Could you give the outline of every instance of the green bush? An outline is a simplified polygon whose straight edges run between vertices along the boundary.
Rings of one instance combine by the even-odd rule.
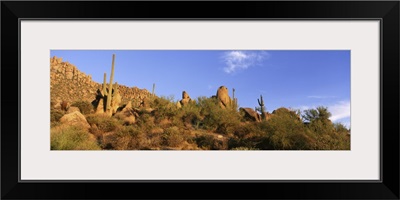
[[[200,113],[203,117],[202,124],[202,128],[224,134],[234,133],[233,132],[238,124],[239,124],[241,120],[240,113],[233,109],[227,108],[221,108],[218,103],[218,100],[214,98],[210,98],[200,97],[198,100],[198,105],[201,109]]]
[[[86,117],[86,118],[89,124],[95,124],[99,130],[103,131],[104,132],[109,132],[114,131],[122,127],[122,126],[121,122],[116,119],[115,118],[103,115],[90,115]]]
[[[346,127],[346,126],[339,122],[337,123],[335,123],[333,124],[335,129],[337,133],[349,133],[349,131]]]
[[[194,128],[198,129],[201,123],[203,118],[200,114],[201,109],[200,108],[196,103],[189,103],[178,110],[176,115],[173,119],[174,124],[178,126],[182,126],[186,124],[191,124]]]
[[[170,147],[177,147],[183,143],[186,139],[185,135],[181,133],[181,132],[178,127],[174,126],[166,129],[165,130],[162,137],[164,145]]]
[[[85,130],[79,127],[73,126],[67,126],[69,127],[63,126],[65,127],[60,127],[52,128],[51,131],[51,150],[100,150],[100,148],[97,143],[95,139]]]
[[[51,109],[50,114],[50,122],[58,122],[60,119],[65,113],[64,111],[59,110],[55,109]]]
[[[267,122],[261,122],[259,123],[249,123],[243,124],[239,126],[235,129],[234,134],[233,136],[229,138],[228,143],[229,149],[233,149],[243,147],[243,148],[254,149],[260,149],[258,148],[268,149],[264,143],[266,136],[265,130],[262,125],[266,123]]]
[[[93,105],[89,102],[83,101],[78,101],[74,102],[71,106],[77,107],[79,108],[81,113],[85,115],[90,114],[94,108],[93,109]]]
[[[199,136],[198,136],[194,139],[197,144],[197,146],[201,148],[201,149],[210,150],[226,150],[228,149],[228,145],[223,140],[219,140],[217,139],[212,135],[201,135]]]
[[[137,120],[136,125],[144,132],[150,132],[150,130],[156,126],[155,119],[151,114],[147,113],[142,113]]]
[[[304,145],[309,143],[309,138],[304,134],[306,134],[303,123],[299,118],[296,113],[287,109],[280,109],[279,112],[275,112],[271,119],[266,122],[265,130],[266,134],[265,136],[268,141],[263,144],[267,145],[262,148],[267,149],[272,147],[274,149],[284,150],[285,149],[292,150],[309,149],[309,146]]]
[[[177,106],[173,103],[173,101],[172,97],[157,97],[152,101],[150,103],[150,107],[154,109],[155,109],[154,114],[154,116],[157,121],[161,121],[163,119],[169,119],[174,117],[175,116],[176,116],[178,110]]]
[[[142,149],[147,147],[147,143],[146,136],[141,130],[136,127],[130,126],[125,126],[116,132],[116,135],[118,139],[116,140],[114,145],[113,145],[115,149],[124,150],[135,150]]]
[[[230,150],[260,150],[256,148],[243,147],[237,147]]]

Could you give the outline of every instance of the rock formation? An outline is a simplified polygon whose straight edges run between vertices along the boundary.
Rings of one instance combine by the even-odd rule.
[[[74,112],[66,114],[62,117],[61,116],[60,121],[62,124],[78,126],[89,129],[90,127],[90,126],[83,114],[82,114],[78,111],[74,111]]]
[[[179,108],[184,106],[191,102],[192,101],[189,95],[186,91],[183,91],[182,94],[182,99],[177,103],[177,107]]]
[[[67,102],[69,105],[76,101],[84,101],[91,102],[93,101],[93,97],[98,95],[97,90],[99,89],[102,93],[102,84],[93,81],[91,76],[84,73],[78,70],[76,66],[68,62],[64,62],[62,58],[58,58],[55,56],[50,59],[50,93],[51,99],[50,99],[52,108],[61,109],[61,102]],[[120,103],[127,102],[132,100],[135,102],[142,102],[144,98],[148,97],[152,94],[145,89],[140,89],[136,87],[128,87],[123,85],[119,85],[118,90],[120,97]],[[64,108],[65,111],[68,108]]]
[[[259,113],[258,113],[254,110],[251,108],[239,108],[239,110],[243,115],[244,118],[249,121],[259,122],[261,121],[261,117]]]
[[[68,114],[76,111],[79,112],[80,112],[80,109],[77,107],[72,106],[68,108],[67,113]]]
[[[273,111],[271,116],[276,115],[284,114],[287,113],[294,118],[295,118],[300,121],[301,121],[301,117],[294,111],[284,107],[281,107]]]
[[[127,105],[119,112],[114,115],[117,118],[123,120],[125,125],[130,125],[135,123],[138,116],[138,114],[135,109],[133,109],[130,100]]]
[[[231,99],[230,99],[228,91],[228,88],[224,86],[220,86],[218,90],[217,91],[216,98],[218,99],[219,103],[219,104],[222,108],[226,108],[230,106]]]

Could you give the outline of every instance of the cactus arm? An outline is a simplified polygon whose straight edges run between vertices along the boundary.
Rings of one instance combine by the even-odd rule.
[[[260,99],[258,99],[258,103],[260,106],[264,106],[264,103],[262,95],[260,95]],[[261,102],[260,100],[261,98]]]
[[[118,82],[115,82],[114,87],[113,85],[114,91],[114,93],[118,93],[119,92],[118,87]]]

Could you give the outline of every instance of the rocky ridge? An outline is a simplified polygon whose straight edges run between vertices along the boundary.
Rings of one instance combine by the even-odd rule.
[[[91,75],[86,74],[82,72],[74,65],[68,62],[64,62],[62,58],[58,58],[55,56],[50,59],[50,81],[51,105],[59,104],[61,102],[65,102],[72,103],[76,101],[84,101],[91,102],[95,99],[97,90],[102,88],[102,84],[97,82],[93,81]],[[151,95],[149,91],[145,89],[140,89],[136,87],[130,87],[122,85],[118,85],[118,89],[120,94],[122,98],[122,103],[127,103],[132,100],[138,104],[138,105]]]

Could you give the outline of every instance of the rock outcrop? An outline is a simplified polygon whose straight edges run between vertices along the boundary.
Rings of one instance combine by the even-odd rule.
[[[67,113],[68,114],[76,111],[79,112],[80,112],[80,109],[77,107],[72,106],[68,108]]]
[[[91,75],[88,75],[82,72],[74,65],[68,62],[63,61],[62,58],[58,58],[54,56],[55,57],[50,58],[50,86],[51,104],[53,108],[55,107],[59,109],[62,107],[61,102],[66,102],[70,104],[76,101],[83,101],[92,102],[95,97],[96,97],[98,89],[102,90],[102,84],[93,81]],[[118,89],[120,97],[120,103],[126,103],[133,100],[135,102],[139,105],[145,98],[150,96],[151,94],[148,90],[144,89],[140,89],[136,87],[130,87],[122,85],[118,85]]]
[[[219,104],[222,108],[226,108],[230,106],[231,100],[229,96],[228,88],[224,86],[220,86],[217,91],[216,98],[218,99],[219,103]]]
[[[131,102],[129,102],[121,111],[116,113],[114,116],[119,119],[123,120],[125,125],[130,125],[135,123],[138,116],[138,114],[135,109],[132,108]]]
[[[277,115],[288,114],[294,118],[295,118],[300,121],[301,121],[301,117],[294,111],[284,107],[281,107],[273,111],[269,118],[274,115]]]
[[[261,115],[251,108],[239,108],[239,110],[243,115],[244,119],[248,120],[249,121],[260,122],[261,120]]]
[[[71,125],[78,126],[89,129],[90,127],[90,126],[83,114],[82,114],[78,111],[74,111],[74,112],[66,114],[62,117],[60,118],[60,122],[63,124],[67,125]]]
[[[177,103],[177,107],[179,108],[184,106],[188,104],[192,101],[189,95],[186,91],[183,91],[182,94],[182,99]]]

